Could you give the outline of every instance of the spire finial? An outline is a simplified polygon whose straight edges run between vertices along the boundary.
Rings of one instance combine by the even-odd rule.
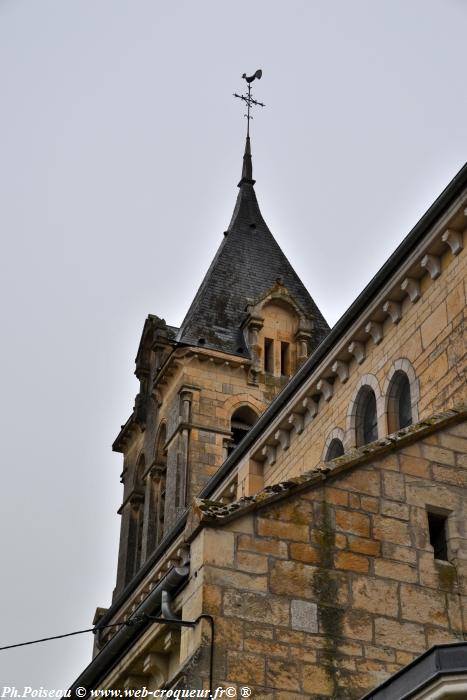
[[[250,120],[253,119],[251,112],[252,106],[259,106],[263,107],[266,105],[252,98],[251,87],[251,83],[256,79],[261,79],[262,75],[262,70],[258,69],[254,74],[248,77],[245,72],[241,77],[246,80],[248,91],[247,95],[234,93],[235,97],[240,99],[246,103],[247,107],[247,113],[244,115],[247,119],[247,132],[245,150],[243,158],[242,178],[239,184],[240,187],[243,183],[255,184],[252,178],[252,165],[250,139]]]

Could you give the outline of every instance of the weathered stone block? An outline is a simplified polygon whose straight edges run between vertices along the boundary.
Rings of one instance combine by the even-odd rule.
[[[401,622],[384,618],[377,618],[375,621],[375,640],[377,644],[388,647],[410,651],[421,652],[425,649],[425,637],[423,625],[406,622]]]
[[[442,482],[465,488],[467,487],[467,470],[460,469],[457,467],[447,467],[434,464],[432,467],[433,477],[435,481]]]
[[[226,590],[224,594],[224,614],[228,617],[232,617],[239,618],[253,622],[258,622],[281,626],[288,625],[289,621],[289,605],[288,601],[276,597],[269,594],[263,595],[240,590]]]
[[[352,580],[352,594],[354,607],[365,610],[370,613],[381,614],[397,618],[399,605],[398,596],[398,584],[395,582],[361,576]]]
[[[335,514],[336,530],[347,532],[364,537],[369,537],[370,531],[370,521],[368,516],[357,512],[337,509]]]
[[[381,500],[381,514],[390,517],[402,520],[409,520],[409,509],[406,504],[398,503],[393,501]]]
[[[425,350],[431,343],[441,332],[447,324],[447,317],[446,304],[443,303],[438,305],[436,309],[432,312],[425,322],[421,326],[421,333],[423,346]]]
[[[244,551],[239,551],[236,558],[237,566],[240,570],[252,573],[257,573],[262,574],[268,572],[268,559],[266,556]]]
[[[375,574],[380,577],[393,579],[398,581],[411,582],[417,581],[418,577],[418,572],[417,568],[408,564],[390,561],[382,559],[375,561]]]
[[[397,501],[405,501],[405,492],[404,475],[395,472],[385,471],[383,474],[383,492],[386,498]]]
[[[264,685],[265,673],[265,661],[263,656],[244,652],[239,652],[229,651],[227,659],[228,663],[228,675],[229,681],[250,684],[257,684]]]
[[[330,671],[326,667],[314,665],[303,664],[301,670],[303,691],[316,696],[321,696],[332,697],[334,693],[334,683]]]
[[[270,687],[286,690],[300,690],[300,666],[295,662],[288,660],[287,662],[277,659],[268,659],[266,678],[266,684]]]
[[[240,535],[238,539],[238,550],[245,550],[262,554],[271,555],[278,558],[287,558],[287,543],[282,541],[254,537],[249,535]]]
[[[379,499],[369,496],[361,496],[360,501],[361,509],[370,513],[379,513]]]
[[[300,562],[276,560],[273,564],[270,575],[270,589],[272,593],[279,595],[288,595],[296,597],[310,598],[314,599],[313,577],[317,568]]]
[[[314,633],[318,633],[318,622],[317,605],[314,603],[301,600],[291,600],[291,625],[293,630],[301,630],[307,632]]]
[[[400,460],[400,464],[401,472],[406,474],[423,478],[430,478],[430,466],[428,461],[424,458],[405,454],[401,454],[399,458]]]
[[[358,469],[347,475],[340,477],[336,485],[338,484],[339,488],[348,490],[371,496],[380,496],[380,475],[377,471],[362,469]]]
[[[268,640],[252,638],[250,639],[245,639],[244,646],[245,651],[263,655],[267,658],[271,657],[286,658],[289,656],[289,645],[281,644]]]
[[[324,569],[315,569],[313,576],[313,583],[314,599],[320,604],[334,606],[344,606],[348,604],[349,600],[349,591],[348,576],[347,572]]]
[[[308,544],[302,543],[290,543],[290,558],[296,560],[312,564],[319,564],[321,556],[321,552],[317,547],[313,547]]]
[[[349,610],[344,614],[343,619],[342,636],[364,641],[373,641],[373,619],[371,615],[360,610]]]
[[[257,531],[260,536],[267,537],[272,537],[279,538],[283,540],[300,541],[304,542],[309,541],[309,528],[307,525],[299,524],[295,524],[291,522],[284,522],[262,518],[258,518],[257,523]]]
[[[371,556],[379,556],[381,548],[381,543],[378,541],[363,538],[356,536],[348,536],[348,545],[350,550],[357,553],[364,554]]]
[[[267,576],[255,575],[229,569],[222,569],[209,566],[205,568],[205,580],[209,583],[228,588],[234,586],[240,590],[253,591],[267,591]]]
[[[450,466],[455,464],[455,455],[453,451],[444,447],[440,447],[435,445],[423,444],[422,447],[422,451],[423,455],[427,460],[446,465]]]
[[[375,515],[373,518],[373,537],[378,540],[389,541],[398,544],[411,546],[410,532],[407,523],[391,518]]]
[[[362,573],[368,572],[369,567],[369,563],[367,558],[359,554],[352,553],[352,552],[341,551],[336,553],[334,559],[335,567],[338,569],[342,569]]]
[[[448,620],[446,606],[446,597],[444,593],[439,591],[428,590],[418,586],[401,584],[400,592],[401,610],[402,617],[406,619],[422,623],[430,623],[442,626],[448,626]]]
[[[417,560],[417,554],[415,550],[408,547],[404,547],[394,544],[390,542],[382,542],[382,556],[387,559],[391,559],[410,564],[415,564]]]

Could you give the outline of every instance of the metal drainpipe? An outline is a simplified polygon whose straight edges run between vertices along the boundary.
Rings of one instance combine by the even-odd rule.
[[[148,619],[144,619],[144,615],[150,616],[160,610],[163,590],[173,594],[179,589],[181,584],[186,580],[189,574],[189,566],[172,568],[135,611],[129,619],[143,617],[130,626],[123,626],[102,649],[70,687],[71,697],[77,697],[74,693],[78,687],[83,687],[88,690],[95,689],[104,675],[113,668],[133,639],[139,636],[148,624]],[[99,624],[95,628],[99,630]]]

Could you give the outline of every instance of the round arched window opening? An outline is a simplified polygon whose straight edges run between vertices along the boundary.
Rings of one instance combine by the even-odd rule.
[[[411,425],[413,421],[410,382],[405,372],[398,370],[394,375],[391,380],[388,392],[388,428],[390,433]]]
[[[341,456],[344,454],[344,449],[342,441],[338,438],[333,438],[330,443],[327,450],[326,454],[325,461],[329,461]]]
[[[370,387],[366,386],[360,390],[357,400],[356,413],[356,442],[358,447],[374,441],[378,438],[377,413],[376,406],[376,399],[374,391]]]
[[[232,439],[227,450],[229,455],[243,439],[257,420],[258,416],[249,406],[242,406],[234,412],[231,418],[231,427]]]

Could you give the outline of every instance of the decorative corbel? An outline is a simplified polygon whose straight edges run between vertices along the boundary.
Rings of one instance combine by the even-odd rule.
[[[393,323],[396,324],[401,320],[402,315],[401,308],[401,303],[389,300],[383,305],[383,311],[390,316]]]
[[[373,341],[376,345],[382,341],[383,337],[383,327],[380,323],[373,321],[369,321],[365,327],[365,332],[372,337]]]
[[[313,418],[317,415],[318,411],[318,404],[314,399],[310,397],[305,397],[302,402],[302,406],[308,415]]]
[[[332,371],[337,374],[341,383],[344,384],[346,383],[349,377],[349,370],[348,363],[336,359],[332,366]]]
[[[453,255],[456,256],[460,253],[463,248],[463,239],[461,233],[452,229],[447,229],[442,235],[442,241],[449,245],[450,248]]]
[[[278,429],[280,430],[277,430],[274,436],[275,440],[277,440],[280,444],[283,450],[287,450],[289,448],[290,444],[290,435],[289,431],[282,429]]]
[[[409,297],[411,302],[414,303],[420,299],[421,295],[420,285],[419,281],[413,278],[405,278],[402,283],[401,286],[402,291],[406,292]]]
[[[144,674],[149,674],[157,679],[157,682],[162,685],[166,680],[168,676],[169,662],[170,658],[168,654],[164,654],[155,652],[149,652],[143,659],[142,666]]]
[[[288,418],[288,424],[291,425],[297,434],[301,434],[304,428],[304,424],[303,415],[296,413],[292,413]]]
[[[262,448],[261,453],[262,457],[267,461],[268,465],[273,465],[276,461],[276,450],[275,446],[270,445],[266,445]]]
[[[357,341],[353,341],[348,345],[348,350],[355,358],[358,364],[362,364],[366,356],[365,347],[364,343]]]
[[[332,398],[333,392],[333,387],[331,383],[327,380],[323,378],[317,382],[317,388],[318,392],[322,393],[324,399],[328,402]]]
[[[428,254],[422,258],[421,263],[421,267],[429,272],[431,279],[435,280],[440,276],[441,272],[441,268],[440,257]]]

